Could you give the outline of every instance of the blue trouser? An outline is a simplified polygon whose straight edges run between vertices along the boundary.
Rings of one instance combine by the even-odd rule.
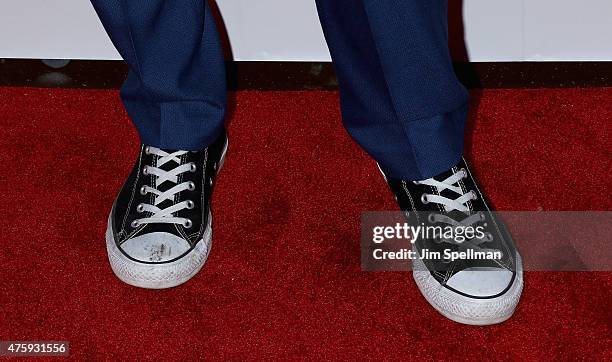
[[[454,74],[448,47],[447,0],[316,0],[318,10],[339,81],[344,126],[355,140],[376,160],[388,175],[401,179],[418,180],[430,177],[448,169],[457,163],[462,154],[464,126],[467,112],[467,93]],[[167,149],[195,150],[203,148],[214,140],[223,126],[226,107],[226,91],[223,55],[217,30],[208,4],[203,0],[177,1],[155,0],[91,0],[114,44],[129,66],[130,71],[121,93],[127,111],[137,128],[143,143]]]

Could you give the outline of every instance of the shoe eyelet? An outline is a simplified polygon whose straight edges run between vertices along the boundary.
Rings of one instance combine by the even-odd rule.
[[[475,191],[472,190],[470,191],[471,197],[472,200],[477,200],[478,198],[478,197]]]
[[[193,225],[192,221],[190,219],[186,219],[183,223],[183,226],[187,229],[191,228]]]
[[[143,205],[142,203],[138,205],[136,209],[136,211],[140,213],[144,212],[144,203]]]
[[[427,194],[423,194],[421,197],[421,202],[424,204],[428,204],[429,202],[429,200],[427,198]]]
[[[147,194],[146,187],[147,186],[142,186],[140,189],[140,193],[141,195],[145,195]]]
[[[148,167],[146,166],[144,166],[142,171],[143,173],[143,175],[148,175]]]
[[[190,181],[188,184],[188,190],[190,191],[194,191],[196,186],[195,187],[195,183]]]
[[[133,222],[132,220],[131,227],[133,228],[137,228],[140,224],[138,220],[134,220]]]
[[[194,202],[192,200],[188,200],[187,199],[186,204],[187,209],[193,209],[195,206]]]
[[[218,166],[216,162],[213,164],[213,170],[215,170],[216,171]]]
[[[413,181],[411,182],[415,185],[420,185],[420,182],[418,181]]]
[[[428,221],[430,224],[434,224],[436,223],[435,216],[432,214],[428,214]]]
[[[212,186],[213,184],[213,180],[211,177],[209,180],[209,185]]]
[[[464,179],[468,177],[468,174],[466,169],[464,168],[463,168],[459,171],[461,172],[463,176],[461,177]]]
[[[478,213],[481,221],[485,221],[486,219],[486,218],[483,212],[480,212]]]
[[[145,154],[149,155],[150,153],[150,146],[146,146],[145,149]]]
[[[189,164],[190,168],[190,172],[196,172],[197,167],[196,167],[195,163],[192,162]]]

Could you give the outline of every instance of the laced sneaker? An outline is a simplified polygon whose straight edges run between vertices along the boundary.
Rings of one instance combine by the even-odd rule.
[[[413,261],[413,276],[419,289],[428,302],[445,317],[460,323],[478,325],[486,325],[500,323],[511,317],[519,301],[523,285],[523,280],[521,259],[505,226],[491,210],[464,159],[460,163],[448,171],[427,180],[407,181],[385,177],[399,204],[410,222],[428,226],[463,228],[470,226],[473,231],[467,238],[455,238],[433,233],[427,237],[418,238],[412,246],[420,256]],[[461,257],[456,259],[445,257],[453,254]]]
[[[204,264],[210,251],[212,232],[212,219],[210,203],[214,180],[223,162],[227,148],[227,137],[225,131],[213,144],[201,151],[165,150],[142,144],[135,166],[119,193],[110,213],[106,234],[107,252],[112,269],[119,279],[133,286],[156,289],[173,287],[184,283],[196,274]]]

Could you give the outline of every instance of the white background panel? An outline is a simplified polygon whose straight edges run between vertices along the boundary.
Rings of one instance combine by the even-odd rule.
[[[0,57],[7,58],[56,58],[111,59],[119,57],[109,40],[92,7],[88,0],[0,0]]]
[[[458,59],[469,58],[474,61],[571,60],[612,60],[612,0],[462,0],[449,0],[451,11],[451,48]],[[117,59],[118,55],[103,30],[88,0],[0,0],[0,57],[13,58]],[[316,13],[314,0],[217,0],[230,38],[233,57],[237,60],[258,60],[313,61],[329,59]]]
[[[612,60],[612,0],[525,0],[525,37],[524,47],[526,60]]]
[[[494,61],[522,61],[523,51],[522,45],[523,37],[523,2],[519,0],[465,0],[463,6],[463,15],[465,39],[467,46],[469,58],[473,60]],[[449,0],[451,9],[455,0]],[[450,28],[451,35],[454,29]]]
[[[314,0],[220,0],[218,2],[230,40],[233,58],[239,60],[301,60],[312,61],[329,59],[329,55],[319,23]]]

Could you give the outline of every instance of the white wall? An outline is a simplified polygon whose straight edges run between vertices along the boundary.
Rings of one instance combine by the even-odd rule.
[[[585,60],[612,60],[612,0],[464,0],[463,11],[467,53],[472,61],[486,61],[557,60],[562,61]],[[0,0],[0,58],[118,59],[118,55],[103,30],[88,0]],[[329,56],[319,25],[313,0],[217,0],[229,33],[234,60],[302,60],[307,61],[328,60]],[[453,48],[463,49],[461,34],[455,34]],[[456,0],[449,0],[456,14],[461,8]]]

